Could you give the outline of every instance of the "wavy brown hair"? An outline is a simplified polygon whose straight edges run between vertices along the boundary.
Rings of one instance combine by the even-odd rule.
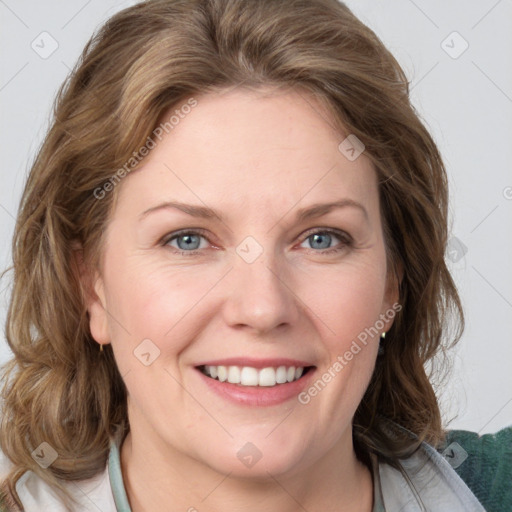
[[[77,257],[97,269],[105,228],[119,187],[98,199],[98,192],[148,139],[163,113],[193,96],[237,86],[258,89],[267,86],[292,89],[314,98],[326,106],[340,133],[353,133],[362,141],[379,177],[379,191],[390,279],[399,279],[400,310],[386,338],[385,355],[378,358],[372,380],[353,420],[355,448],[361,454],[370,449],[391,460],[410,454],[422,440],[436,445],[443,437],[439,406],[425,365],[461,337],[464,321],[460,300],[444,259],[447,236],[448,196],[446,172],[436,145],[409,101],[409,83],[398,63],[374,33],[336,0],[149,0],[117,13],[91,38],[55,101],[52,125],[34,161],[22,196],[12,248],[14,281],[5,334],[14,356],[3,368],[3,409],[0,430],[0,446],[14,466],[4,483],[4,492],[20,505],[14,484],[25,471],[31,470],[58,491],[65,491],[62,482],[88,478],[105,469],[110,440],[116,431],[128,432],[127,392],[109,344],[100,357],[97,344],[90,333]],[[58,457],[46,470],[39,467],[30,454],[44,440],[58,452]],[[386,423],[391,419],[415,434],[416,439],[391,433]],[[448,316],[455,319],[456,331],[449,329]]]

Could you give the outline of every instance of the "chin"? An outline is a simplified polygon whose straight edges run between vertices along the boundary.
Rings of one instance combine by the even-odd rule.
[[[253,436],[254,442],[248,441],[241,442],[237,441],[230,443],[223,449],[217,444],[216,450],[208,450],[203,459],[204,463],[216,471],[223,474],[230,474],[230,476],[245,479],[268,480],[270,475],[275,476],[285,474],[291,474],[299,470],[306,457],[304,450],[306,445],[303,440],[296,442],[296,447],[289,443],[281,443],[281,439],[271,440],[262,437]]]

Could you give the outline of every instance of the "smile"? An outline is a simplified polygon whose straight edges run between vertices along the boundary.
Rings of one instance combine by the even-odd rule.
[[[311,367],[305,367],[285,366],[258,368],[247,366],[227,366],[221,365],[217,366],[209,365],[204,365],[199,367],[200,371],[206,376],[219,381],[244,386],[272,387],[293,382],[300,379],[303,375],[307,373]]]

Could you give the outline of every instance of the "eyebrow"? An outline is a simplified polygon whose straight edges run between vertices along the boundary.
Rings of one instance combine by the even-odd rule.
[[[319,203],[298,210],[296,216],[296,221],[301,222],[312,218],[316,218],[324,215],[335,209],[342,208],[351,207],[359,209],[364,215],[366,220],[369,220],[368,212],[362,204],[349,198],[342,199],[328,203]],[[150,208],[141,213],[139,219],[141,220],[151,213],[161,210],[173,209],[177,209],[191,216],[200,218],[209,219],[216,218],[223,222],[225,220],[220,212],[205,206],[187,204],[177,201],[167,201]]]

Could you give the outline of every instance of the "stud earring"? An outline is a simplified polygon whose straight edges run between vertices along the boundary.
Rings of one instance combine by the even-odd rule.
[[[385,341],[386,332],[383,332],[380,337],[380,339],[378,351],[378,356],[382,356],[385,352],[385,350],[383,345],[384,339]]]

